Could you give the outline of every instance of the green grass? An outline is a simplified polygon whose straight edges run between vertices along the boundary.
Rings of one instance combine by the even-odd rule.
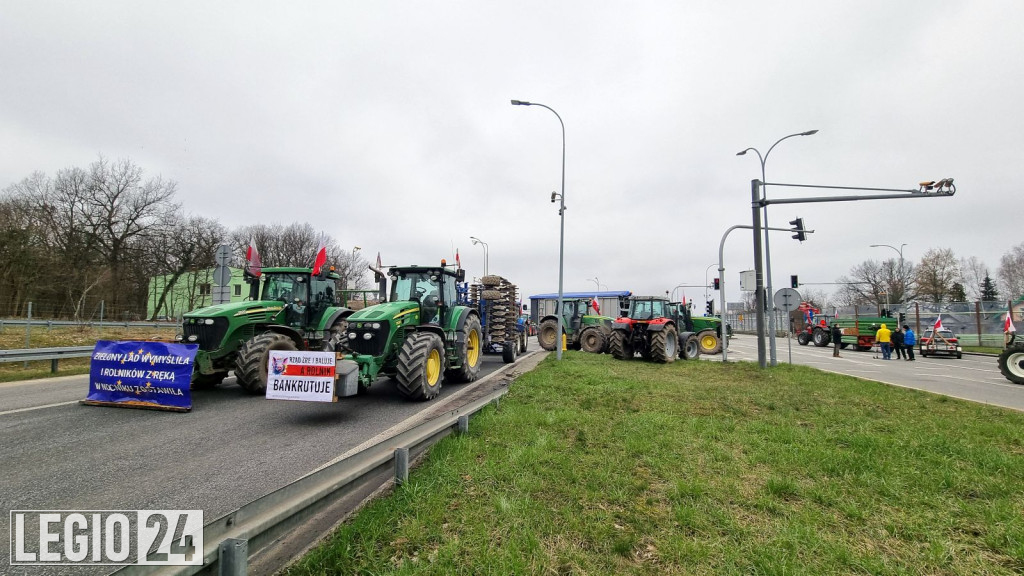
[[[167,340],[174,337],[176,327],[117,327],[59,326],[48,330],[44,327],[33,327],[30,332],[27,346],[24,326],[13,327],[9,326],[0,331],[0,349],[13,349],[82,346],[92,346],[99,340]],[[27,369],[22,362],[12,362],[0,363],[0,382],[5,382],[52,377],[50,360],[29,362]],[[89,358],[76,358],[58,361],[59,375],[89,374]]]
[[[1024,572],[1024,414],[789,365],[763,371],[749,363],[676,362],[670,365],[615,361],[611,357],[568,352],[560,364],[551,357],[516,381],[498,409],[489,408],[472,418],[469,434],[440,441],[405,485],[374,501],[286,573],[290,576],[314,574],[1009,574]]]
[[[991,354],[999,355],[1003,350],[1003,348],[986,346],[963,346],[963,351],[968,352]]]

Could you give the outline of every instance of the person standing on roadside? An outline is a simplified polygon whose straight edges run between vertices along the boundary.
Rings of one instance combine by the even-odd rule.
[[[903,325],[904,333],[904,351],[908,354],[907,361],[914,361],[915,358],[914,353],[914,346],[916,343],[916,336],[913,330],[907,325]]]
[[[841,342],[842,332],[838,325],[834,322],[831,328],[831,337],[834,347],[833,357],[840,357]]]
[[[901,330],[899,325],[897,324],[895,330],[891,333],[892,347],[896,355],[896,359],[904,358],[908,357],[905,350],[905,333]]]
[[[876,333],[875,340],[879,344],[882,354],[882,360],[891,360],[891,332],[884,322]]]

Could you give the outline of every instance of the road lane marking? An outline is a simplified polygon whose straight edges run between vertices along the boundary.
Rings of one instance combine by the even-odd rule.
[[[51,404],[32,407],[23,408],[0,412],[0,416],[12,414],[43,409],[48,408],[68,405],[73,404],[77,404],[80,400],[75,400],[71,401]]]

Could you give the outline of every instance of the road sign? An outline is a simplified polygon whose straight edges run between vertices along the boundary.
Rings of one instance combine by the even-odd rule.
[[[215,266],[213,277],[215,286],[229,286],[231,279],[231,270],[227,266],[221,265]]]
[[[789,312],[795,309],[799,306],[801,300],[801,296],[798,291],[792,288],[784,288],[777,291],[773,297],[773,301],[776,308],[785,312]]]
[[[215,262],[219,265],[226,266],[230,264],[230,260],[232,253],[230,246],[226,244],[222,244],[217,247],[215,254]]]

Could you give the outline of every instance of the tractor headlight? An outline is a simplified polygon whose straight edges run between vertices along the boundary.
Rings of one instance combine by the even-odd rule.
[[[212,325],[214,324],[214,320],[212,318],[208,318],[203,322],[207,325]]]
[[[355,332],[352,332],[348,333],[348,338],[351,340],[353,340],[357,338],[357,334]]]
[[[381,327],[380,323],[374,322],[371,327],[376,330],[381,328],[379,327]]]
[[[367,332],[363,334],[363,339],[365,340],[369,340],[373,337],[372,333],[368,332]]]
[[[198,340],[198,336],[193,334],[193,335],[188,336],[187,340],[190,342],[195,342]]]

